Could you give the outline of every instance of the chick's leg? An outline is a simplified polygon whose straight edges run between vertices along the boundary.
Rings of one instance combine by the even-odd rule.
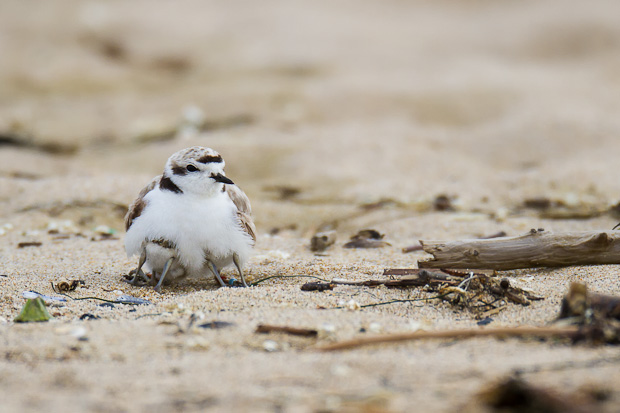
[[[226,285],[223,281],[216,267],[213,263],[212,261],[208,260],[206,262],[207,266],[212,273],[218,281],[220,284],[220,286],[225,287]]]
[[[173,265],[175,261],[175,257],[170,257],[166,262],[163,267],[161,276],[159,279],[159,281],[155,287],[155,291],[160,292],[161,292],[161,286],[166,276],[170,269]]]
[[[136,286],[137,285],[143,285],[148,282],[147,278],[145,274],[141,269],[146,261],[146,248],[144,245],[139,259],[138,267],[134,271],[134,275],[132,279],[128,282],[132,285]]]
[[[235,253],[233,253],[233,261],[239,273],[244,287],[248,287],[248,285],[246,282],[245,277],[239,262],[239,256]]]

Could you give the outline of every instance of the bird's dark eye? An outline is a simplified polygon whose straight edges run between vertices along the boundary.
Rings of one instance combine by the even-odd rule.
[[[190,164],[186,167],[187,171],[192,172],[198,171],[198,167],[197,169],[195,166]]]

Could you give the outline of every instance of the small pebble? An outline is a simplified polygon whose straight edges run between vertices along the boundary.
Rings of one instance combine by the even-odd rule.
[[[346,305],[346,309],[350,311],[356,311],[361,309],[361,307],[359,303],[358,303],[354,300],[350,300]]]
[[[482,326],[487,325],[494,321],[491,317],[487,317],[481,320],[476,323],[477,325]]]
[[[382,331],[382,327],[380,323],[374,322],[370,324],[368,328],[368,331],[372,333],[379,333]]]
[[[274,352],[278,350],[279,348],[279,346],[277,342],[273,340],[265,340],[263,343],[263,349],[268,352]]]

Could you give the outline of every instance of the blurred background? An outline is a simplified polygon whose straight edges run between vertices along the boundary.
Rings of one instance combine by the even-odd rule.
[[[620,147],[620,4],[616,1],[411,0],[355,1],[105,1],[58,0],[45,2],[3,1],[0,5],[0,197],[7,214],[40,203],[73,199],[102,200],[127,205],[152,176],[160,173],[168,156],[183,147],[199,145],[215,148],[227,160],[227,173],[251,196],[260,231],[296,225],[302,232],[313,229],[338,213],[349,213],[366,204],[397,205],[415,213],[433,207],[433,200],[443,193],[462,211],[484,211],[495,217],[512,213],[529,198],[544,197],[568,205],[588,205],[603,210],[616,204],[619,192],[616,155]],[[120,213],[112,224],[120,228]]]

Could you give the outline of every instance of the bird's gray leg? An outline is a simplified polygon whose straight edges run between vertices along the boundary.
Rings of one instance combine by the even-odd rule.
[[[237,254],[235,253],[233,253],[233,261],[239,273],[244,287],[248,287],[248,285],[246,282],[244,274],[239,263],[239,258]]]
[[[226,285],[223,281],[215,265],[210,260],[206,260],[207,265],[210,270],[218,281],[222,287],[225,287]]]
[[[127,281],[132,285],[136,286],[138,282],[138,278],[141,278],[144,283],[146,276],[144,273],[141,269],[144,264],[146,261],[146,250],[145,246],[143,246],[141,254],[139,260],[138,266],[135,271],[133,279],[131,281]]]
[[[170,269],[174,263],[175,259],[174,257],[170,257],[166,262],[163,268],[161,276],[158,283],[157,284],[154,289],[158,292],[161,292],[161,286],[164,280],[167,273]]]

